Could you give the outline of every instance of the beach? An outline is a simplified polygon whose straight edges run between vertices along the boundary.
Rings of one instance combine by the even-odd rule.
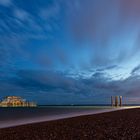
[[[73,117],[86,115],[95,114],[117,110],[128,108],[129,107],[116,108],[108,106],[46,106],[44,107],[36,107],[34,108],[22,107],[0,108],[0,128],[12,127],[15,126],[27,124],[41,122],[56,120]]]
[[[0,139],[5,140],[58,140],[104,140],[108,139],[113,140],[123,140],[140,139],[140,111],[139,107],[134,109],[127,109],[109,112],[99,113],[100,114],[87,115],[75,117],[56,120],[49,121],[45,122],[36,123],[23,125],[7,128],[1,128],[0,131]]]

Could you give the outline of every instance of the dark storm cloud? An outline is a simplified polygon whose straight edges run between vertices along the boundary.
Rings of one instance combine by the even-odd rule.
[[[139,84],[140,80],[140,76],[136,75],[135,76],[131,76],[128,78],[119,83],[123,92],[124,96],[130,97],[134,98],[132,97],[138,97],[139,99],[139,93],[140,89]]]
[[[97,98],[98,102],[107,103],[111,102],[110,101],[110,96],[113,95],[122,95],[125,97],[131,98],[136,96],[139,97],[139,93],[140,89],[139,87],[140,77],[138,76],[131,76],[125,80],[121,80],[113,81],[107,77],[108,76],[104,73],[96,73],[90,78],[85,79],[81,78],[75,79],[76,78],[71,78],[64,74],[65,73],[47,71],[31,70],[21,70],[17,72],[17,75],[7,79],[8,80],[0,80],[0,84],[2,85],[0,88],[0,92],[1,92],[3,96],[7,94],[10,95],[14,94],[15,95],[22,95],[30,99],[38,96],[38,100],[36,97],[36,101],[40,103],[44,103],[44,101],[48,101],[48,105],[49,104],[60,104],[60,102],[64,104],[67,104],[67,100],[66,98],[70,96],[72,100],[69,100],[69,103],[77,103],[77,104],[81,102],[80,98],[82,98],[82,102],[85,103],[97,103]],[[54,98],[58,96],[61,97],[61,101],[57,100],[57,102],[54,102]],[[91,101],[90,101],[86,99],[91,98]],[[51,102],[51,103],[48,100],[48,96]],[[42,95],[44,97],[41,99]]]
[[[19,77],[19,80],[27,82],[25,81],[29,82],[26,84],[25,82],[25,85],[36,84],[36,83],[43,86],[43,85],[46,86],[54,87],[59,88],[71,88],[74,83],[73,84],[73,80],[72,78],[64,77],[66,76],[62,73],[57,72],[59,73],[57,73],[49,71],[37,71],[33,70],[32,72],[32,70],[30,71],[26,70],[28,71],[24,70],[26,71],[22,70],[24,71],[20,70],[22,71],[17,72],[17,76]],[[31,84],[28,84],[29,83]]]

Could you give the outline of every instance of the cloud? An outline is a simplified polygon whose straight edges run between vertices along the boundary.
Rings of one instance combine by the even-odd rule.
[[[40,13],[39,14],[42,18],[46,20],[51,20],[49,19],[53,18],[57,19],[59,16],[61,8],[60,7],[60,3],[56,1],[53,1],[51,5],[49,7],[40,9]]]
[[[72,0],[72,1],[66,3],[67,7],[66,12],[67,16],[66,21],[68,28],[67,27],[68,32],[76,43],[80,44],[74,46],[81,46],[85,43],[83,42],[89,43],[89,46],[93,49],[89,49],[93,53],[91,61],[92,65],[102,66],[117,63],[123,63],[128,60],[127,59],[129,56],[131,60],[132,59],[133,59],[138,51],[136,51],[139,47],[139,43],[137,39],[139,35],[140,30],[139,24],[140,22],[138,12],[139,14],[139,1],[136,0],[132,2],[131,0],[123,0],[113,1],[109,0],[105,1],[103,0],[99,1],[95,0],[96,1],[90,0],[86,1],[82,0],[78,0],[76,1]]]
[[[137,20],[139,21],[139,17],[138,13],[139,9],[139,4],[140,2],[138,0],[134,0],[133,2],[130,0],[123,0],[113,1],[109,0],[105,1],[103,0],[99,1],[95,0],[95,1],[90,0],[86,1],[82,0],[83,1],[78,0],[76,1],[72,0],[72,1],[67,3],[67,14],[69,15],[68,20],[70,28],[73,32],[75,36],[75,37],[79,38],[83,36],[85,40],[86,37],[93,40],[94,41],[99,41],[100,45],[105,44],[102,46],[108,46],[109,41],[121,33],[125,34],[126,29],[132,30],[135,27],[130,25],[132,24],[139,24],[134,22]],[[109,2],[112,6],[108,5]],[[135,21],[131,20],[135,18]],[[101,40],[97,40],[95,39],[100,39]]]
[[[116,65],[110,65],[112,66],[108,66],[103,68],[96,69],[96,71],[104,71],[116,68],[118,66]]]
[[[8,7],[9,6],[12,4],[12,0],[0,0],[0,5]]]
[[[140,77],[132,77],[132,76],[124,80],[121,80],[113,81],[107,78],[105,74],[101,73],[95,74],[91,77],[86,79],[81,78],[83,77],[77,79],[69,77],[63,73],[57,72],[46,71],[32,70],[20,70],[19,72],[18,70],[16,76],[12,77],[4,82],[2,79],[0,82],[3,86],[2,87],[4,88],[0,88],[0,91],[4,94],[10,93],[11,89],[16,94],[25,96],[30,99],[32,98],[36,98],[36,100],[40,103],[47,103],[46,101],[51,104],[59,104],[61,101],[61,104],[67,104],[67,100],[65,100],[66,97],[69,98],[68,102],[71,103],[81,103],[85,104],[96,103],[110,103],[110,96],[113,95],[121,95],[125,98],[131,99],[131,98],[135,97],[139,97],[139,92],[140,88],[139,87]],[[49,101],[48,99],[49,96]]]
[[[25,20],[29,18],[29,16],[27,12],[21,9],[15,8],[14,13],[15,17],[19,19],[24,21]]]
[[[25,2],[3,0],[5,1],[0,0],[1,9],[0,30],[0,82],[1,86],[0,91],[3,95],[9,94],[11,92],[16,94],[25,95],[30,98],[35,98],[40,102],[59,103],[94,103],[101,102],[106,103],[110,101],[110,96],[117,94],[130,97],[136,96],[139,97],[139,75],[138,75],[140,66],[138,64],[139,56],[139,39],[140,35],[139,16],[139,1],[121,0],[114,1],[108,0],[105,1],[91,0],[86,1],[82,0],[75,0],[67,1],[63,0],[45,1],[39,1],[32,3],[32,1]],[[114,77],[120,75],[124,78],[115,78],[118,80],[113,80]],[[1,6],[3,6],[10,6],[7,8]]]
[[[132,75],[135,74],[139,74],[140,70],[140,65],[137,66],[133,69],[131,73]]]
[[[68,8],[69,12],[68,10],[69,16],[68,21],[71,28],[70,28],[73,32],[74,33],[73,35],[78,38],[84,39],[88,37],[88,38],[94,40],[92,41],[96,41],[97,40],[95,39],[100,37],[100,42],[103,43],[107,43],[109,38],[115,31],[113,27],[114,26],[118,26],[112,20],[112,16],[116,16],[115,13],[116,13],[116,9],[113,9],[115,2],[112,2],[110,1],[112,5],[111,7],[107,4],[108,2],[103,1],[101,2],[89,0],[90,1],[72,1]],[[113,10],[114,12],[114,14],[111,13],[113,12],[109,12]],[[104,46],[106,45],[108,44],[104,44]]]

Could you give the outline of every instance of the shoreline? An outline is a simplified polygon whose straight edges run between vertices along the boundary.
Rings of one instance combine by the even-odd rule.
[[[140,106],[132,106],[130,107],[121,107],[108,109],[92,110],[87,110],[89,111],[84,110],[80,112],[76,111],[78,112],[71,112],[59,114],[49,115],[39,116],[28,118],[23,118],[18,120],[14,120],[0,121],[0,129],[14,127],[24,125],[39,123],[53,121],[57,120],[61,120],[75,117],[79,117],[83,116],[92,115],[106,113],[112,112],[120,110],[132,109],[136,108],[140,108]]]
[[[132,139],[140,139],[140,108],[128,108],[130,109],[125,109],[109,112],[91,115],[79,116],[77,117],[67,118],[59,120],[29,124],[18,126],[7,128],[0,129],[0,139],[5,140],[17,140],[21,139],[28,140],[28,139],[33,140],[40,140],[38,139],[44,140],[48,139],[55,140],[70,140],[74,139],[87,140],[94,140],[92,139],[102,140],[111,139],[116,140],[121,139],[125,140]]]

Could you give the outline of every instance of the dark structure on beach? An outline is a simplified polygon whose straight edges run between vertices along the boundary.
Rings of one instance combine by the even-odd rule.
[[[111,96],[111,106],[115,106],[116,107],[120,106],[121,108],[122,104],[122,96]]]
[[[120,104],[121,107],[122,105],[122,96],[119,96]]]

